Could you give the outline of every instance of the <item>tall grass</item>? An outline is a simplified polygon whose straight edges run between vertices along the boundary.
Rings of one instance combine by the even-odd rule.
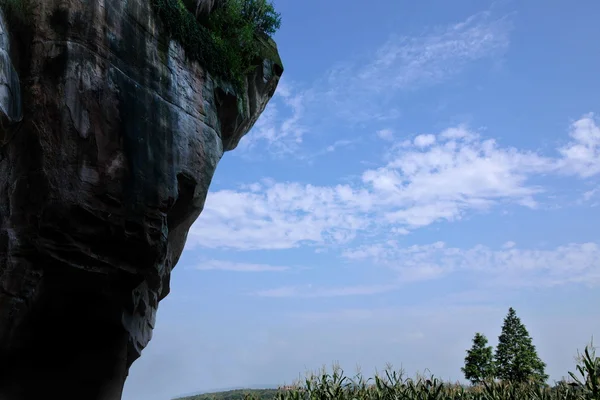
[[[517,383],[494,381],[488,381],[476,386],[467,386],[456,383],[443,382],[432,375],[428,376],[422,375],[415,378],[407,378],[402,370],[396,371],[389,366],[382,373],[378,373],[372,378],[366,379],[359,373],[352,377],[347,377],[339,366],[334,365],[331,374],[324,368],[317,373],[313,373],[289,386],[280,388],[275,398],[280,400],[460,400],[600,400],[600,357],[596,357],[595,348],[589,344],[577,358],[576,373],[569,372],[570,379],[557,382],[552,386],[538,384],[534,382],[524,383]],[[256,400],[260,397],[248,393],[245,400]]]

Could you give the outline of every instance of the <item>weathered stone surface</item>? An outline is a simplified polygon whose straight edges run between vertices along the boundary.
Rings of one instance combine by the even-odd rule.
[[[234,149],[243,135],[251,128],[273,94],[282,71],[281,65],[268,60],[248,76],[247,92],[237,95],[207,74],[200,65],[186,59],[183,49],[166,37],[147,0],[34,0],[34,13],[30,31],[8,34],[7,21],[0,15],[0,271],[0,399],[17,400],[46,398],[119,400],[128,369],[151,339],[158,303],[168,294],[170,274],[184,247],[188,229],[201,212],[213,173],[224,151]]]
[[[11,45],[9,33],[6,28],[6,24],[1,15],[0,28],[0,146],[4,145],[9,138],[10,131],[8,128],[11,124],[21,121],[22,117],[22,99],[21,99],[19,78],[11,59],[10,54]]]
[[[222,3],[222,0],[184,0],[184,3],[187,9],[191,11],[198,19],[202,19],[209,15],[213,9],[221,3]]]

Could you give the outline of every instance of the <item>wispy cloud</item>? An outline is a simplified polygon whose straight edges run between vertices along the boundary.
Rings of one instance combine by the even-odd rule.
[[[559,149],[559,151],[563,157],[560,166],[566,172],[573,173],[585,178],[591,177],[600,173],[600,129],[598,122],[593,113],[590,113],[572,123],[569,134],[572,140],[567,144]]]
[[[389,129],[385,128],[387,129],[382,129],[376,132],[377,136],[382,139],[386,141],[391,141],[394,139],[394,135],[393,130]]]
[[[589,204],[590,207],[597,207],[600,203],[599,198],[600,200],[600,186],[590,190],[585,191],[581,197],[578,201],[578,204]]]
[[[292,319],[300,319],[305,321],[316,322],[330,321],[341,322],[358,322],[375,321],[379,322],[394,321],[417,317],[427,319],[443,317],[456,313],[475,314],[490,312],[499,313],[505,312],[504,308],[478,305],[460,305],[446,304],[442,312],[440,307],[436,305],[432,306],[429,304],[418,304],[420,305],[380,307],[345,308],[328,311],[298,312],[289,314]],[[412,336],[419,332],[409,331],[408,334]]]
[[[480,282],[479,289],[491,290],[498,289],[533,287],[553,287],[574,284],[582,284],[592,287],[600,286],[600,244],[591,242],[585,243],[573,243],[549,249],[519,249],[514,242],[507,242],[499,250],[480,245],[465,249],[447,246],[443,241],[425,245],[402,246],[398,241],[390,240],[383,244],[368,245],[346,251],[341,255],[350,261],[359,261],[365,268],[383,264],[396,273],[396,278],[381,284],[336,286],[292,285],[260,290],[250,293],[254,296],[276,298],[307,298],[369,296],[400,290],[408,284],[419,281],[429,281],[449,276],[455,273],[469,273],[475,281]]]
[[[257,122],[251,133],[242,139],[238,152],[260,146],[276,156],[296,155],[306,133],[321,134],[320,127],[325,120],[338,126],[364,121],[383,121],[396,119],[402,113],[395,104],[395,98],[401,92],[441,83],[463,71],[469,64],[479,60],[496,59],[508,48],[511,25],[509,17],[495,18],[489,12],[481,12],[459,23],[430,29],[412,36],[392,36],[374,52],[361,55],[332,68],[327,74],[307,88],[302,88],[287,79],[287,74],[281,81],[275,96]],[[379,132],[389,136],[389,130]]]
[[[249,272],[277,272],[286,271],[290,269],[289,267],[281,266],[276,266],[265,264],[259,264],[245,263],[233,262],[218,260],[208,260],[200,263],[193,268],[197,270],[207,271],[211,270],[222,271]]]
[[[401,113],[394,105],[395,95],[401,92],[439,84],[465,70],[469,63],[485,59],[497,59],[508,48],[511,25],[509,17],[495,18],[489,12],[480,12],[459,23],[427,30],[420,35],[406,36],[393,35],[372,54],[366,55],[360,59],[335,68],[328,75],[326,81],[328,89],[322,98],[326,99],[331,113],[335,113],[344,120],[352,122],[393,119]]]
[[[574,243],[550,249],[519,249],[512,241],[505,244],[502,249],[496,250],[481,245],[468,249],[449,247],[442,241],[427,245],[402,246],[398,241],[388,241],[383,244],[368,245],[345,251],[342,256],[352,260],[372,262],[385,265],[397,271],[401,280],[432,279],[458,272],[486,273],[486,284],[519,287],[538,286],[549,287],[575,283],[596,286],[600,284],[600,245],[596,243]]]
[[[505,242],[502,247],[505,249],[509,249],[515,247],[516,245],[516,243],[512,241],[507,241],[509,242]]]
[[[326,146],[321,150],[305,154],[300,154],[296,157],[301,160],[306,161],[310,163],[318,157],[325,156],[340,150],[340,149],[347,148],[360,142],[362,138],[358,137],[350,140],[348,139],[337,140],[330,144]]]
[[[326,147],[326,151],[330,153],[342,147],[344,147],[356,142],[356,140],[337,140],[332,144]]]
[[[321,187],[296,183],[284,183],[262,182],[257,184],[261,190],[257,192],[224,190],[209,194],[200,222],[192,227],[188,236],[188,244],[192,245],[196,243],[208,247],[226,247],[242,249],[279,249],[296,247],[305,242],[320,243],[326,241],[343,242],[352,238],[357,230],[366,226],[367,222],[360,214],[361,209],[367,210],[368,204],[362,204],[365,200],[345,184],[332,187]],[[236,237],[236,241],[225,241],[227,237]]]
[[[464,126],[457,126],[444,130],[437,135],[427,134],[416,135],[412,140],[392,143],[381,167],[368,169],[350,183],[327,186],[318,186],[297,182],[278,182],[267,180],[250,184],[239,190],[223,190],[209,193],[204,210],[197,223],[192,228],[188,237],[189,247],[198,244],[207,247],[235,248],[244,250],[257,249],[280,249],[297,247],[303,244],[327,245],[348,243],[361,233],[389,232],[406,234],[415,229],[444,221],[456,221],[471,212],[487,211],[500,205],[515,205],[534,209],[552,189],[532,183],[534,178],[551,174],[565,174],[588,180],[600,171],[596,165],[600,157],[596,157],[598,126],[588,115],[573,123],[568,144],[557,149],[559,157],[546,156],[536,152],[503,146],[493,139],[485,138]]]
[[[373,61],[359,71],[358,77],[360,81],[365,82],[364,86],[374,91],[387,90],[391,88],[404,89],[420,85],[431,85],[444,80],[459,72],[470,62],[502,54],[509,47],[510,20],[506,17],[496,19],[488,12],[480,12],[459,23],[439,28],[416,37],[393,36],[377,50]]]
[[[305,109],[308,104],[307,98],[311,96],[311,90],[294,90],[291,84],[287,83],[286,79],[282,78],[274,95],[252,129],[251,133],[247,135],[241,140],[238,153],[243,154],[259,145],[267,150],[271,155],[282,156],[294,152],[302,142],[304,134],[308,131],[307,125],[302,122],[305,113]]]
[[[286,286],[258,291],[252,294],[261,297],[296,298],[297,297],[308,298],[331,297],[358,296],[373,295],[391,291],[397,289],[398,285],[387,284],[389,285],[361,285],[353,286],[331,287],[313,287],[313,285],[295,286]]]
[[[596,188],[585,192],[583,195],[583,200],[585,201],[589,201],[600,193],[600,188]]]

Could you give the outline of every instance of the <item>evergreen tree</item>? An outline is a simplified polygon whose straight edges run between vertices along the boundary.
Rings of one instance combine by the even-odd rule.
[[[486,380],[494,377],[493,350],[491,346],[487,346],[488,341],[484,334],[476,333],[473,339],[473,344],[471,349],[467,350],[467,355],[465,358],[465,366],[461,370],[469,381],[473,384],[479,384]]]
[[[494,357],[496,369],[496,377],[502,380],[514,382],[526,382],[532,380],[536,382],[543,383],[549,378],[545,373],[545,364],[538,356],[534,345],[525,326],[516,315],[515,310],[511,307],[508,314],[505,318],[498,344]]]

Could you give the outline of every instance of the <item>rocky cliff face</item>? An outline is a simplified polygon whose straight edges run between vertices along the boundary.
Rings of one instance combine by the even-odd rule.
[[[274,92],[283,66],[267,59],[247,77],[247,91],[236,94],[205,72],[202,66],[187,60],[183,49],[165,36],[148,0],[33,0],[32,23],[24,28],[0,12],[0,399],[17,400],[46,398],[119,400],[128,369],[150,340],[159,301],[168,294],[170,274],[183,249],[189,227],[201,213],[212,175],[224,151],[233,149],[257,119]]]

